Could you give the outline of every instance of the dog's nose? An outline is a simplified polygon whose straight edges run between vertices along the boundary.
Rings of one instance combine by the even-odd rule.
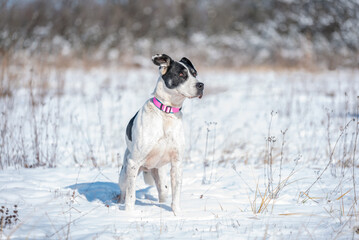
[[[204,86],[204,84],[200,82],[196,83],[196,88],[199,90],[203,90]]]

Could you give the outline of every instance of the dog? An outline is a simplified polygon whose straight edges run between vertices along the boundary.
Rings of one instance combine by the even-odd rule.
[[[136,195],[135,194],[135,188],[136,178],[140,172],[144,172],[145,182],[148,183],[150,178],[148,176],[152,177],[157,189],[159,202],[166,202],[168,187],[166,181],[166,163],[171,165],[170,172],[172,196],[171,208],[175,215],[180,212],[180,193],[182,174],[182,163],[185,147],[185,139],[182,118],[182,105],[186,98],[202,98],[204,90],[204,84],[197,80],[197,72],[190,60],[184,57],[179,61],[175,61],[166,54],[157,54],[152,57],[153,63],[158,66],[160,75],[153,93],[154,97],[147,100],[143,106],[133,117],[129,122],[126,129],[126,140],[127,148],[125,152],[119,179],[120,195],[120,203],[125,204],[125,210],[130,210],[134,209]]]

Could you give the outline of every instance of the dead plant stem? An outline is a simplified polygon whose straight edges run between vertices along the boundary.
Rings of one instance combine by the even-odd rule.
[[[341,131],[341,132],[334,145],[333,149],[331,151],[330,155],[329,160],[326,166],[319,175],[316,179],[307,189],[304,193],[309,194],[310,189],[317,183],[324,173],[328,168],[332,162],[333,160],[333,156],[335,152],[336,147],[339,141],[343,135],[344,133],[344,129],[346,129],[352,121],[353,120],[350,120]],[[330,140],[328,140],[329,142],[329,147],[330,145]],[[328,122],[330,118],[331,117],[329,117]],[[328,132],[328,136],[329,138],[329,134]],[[329,129],[328,130],[329,132]]]
[[[353,152],[352,165],[352,177],[354,193],[354,199],[355,205],[357,202],[356,186],[355,177],[355,166],[356,168],[355,161],[357,147],[357,143],[359,131],[359,123],[358,119],[359,115],[359,96],[357,96],[357,103],[356,116],[356,120],[355,118],[353,119],[355,122],[355,140]]]

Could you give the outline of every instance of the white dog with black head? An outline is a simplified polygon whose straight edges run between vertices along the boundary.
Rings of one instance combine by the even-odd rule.
[[[180,210],[180,193],[182,174],[182,161],[185,148],[185,141],[181,110],[184,99],[189,98],[202,97],[203,93],[204,85],[196,79],[197,73],[192,63],[187,58],[183,58],[179,61],[175,61],[165,54],[158,54],[152,57],[153,63],[159,66],[160,75],[158,79],[154,93],[154,97],[146,101],[144,105],[129,122],[126,131],[126,140],[127,146],[119,179],[119,185],[121,190],[120,199],[120,203],[125,203],[125,210],[133,210],[136,198],[135,191],[136,176],[142,171],[148,175],[152,176],[158,191],[159,202],[164,202],[167,196],[166,169],[164,165],[171,163],[171,168],[170,172],[172,195],[172,210],[176,215]]]

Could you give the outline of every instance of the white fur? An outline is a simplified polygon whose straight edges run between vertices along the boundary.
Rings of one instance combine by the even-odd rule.
[[[135,198],[135,184],[138,173],[142,171],[147,171],[151,173],[156,185],[160,202],[166,201],[168,186],[166,182],[166,174],[164,165],[171,164],[171,168],[170,172],[172,193],[172,209],[175,214],[180,211],[180,193],[182,174],[182,162],[185,146],[185,140],[182,119],[182,111],[171,115],[160,110],[153,104],[150,98],[139,111],[133,123],[132,132],[132,142],[126,137],[127,149],[124,158],[123,166],[121,170],[119,182],[121,193],[120,199],[121,203],[125,203],[125,209],[130,210],[134,208]],[[190,75],[187,81],[174,89],[167,88],[161,75],[158,80],[154,92],[155,97],[167,106],[178,107],[182,107],[185,98],[197,97],[197,91],[196,87],[197,79]]]

